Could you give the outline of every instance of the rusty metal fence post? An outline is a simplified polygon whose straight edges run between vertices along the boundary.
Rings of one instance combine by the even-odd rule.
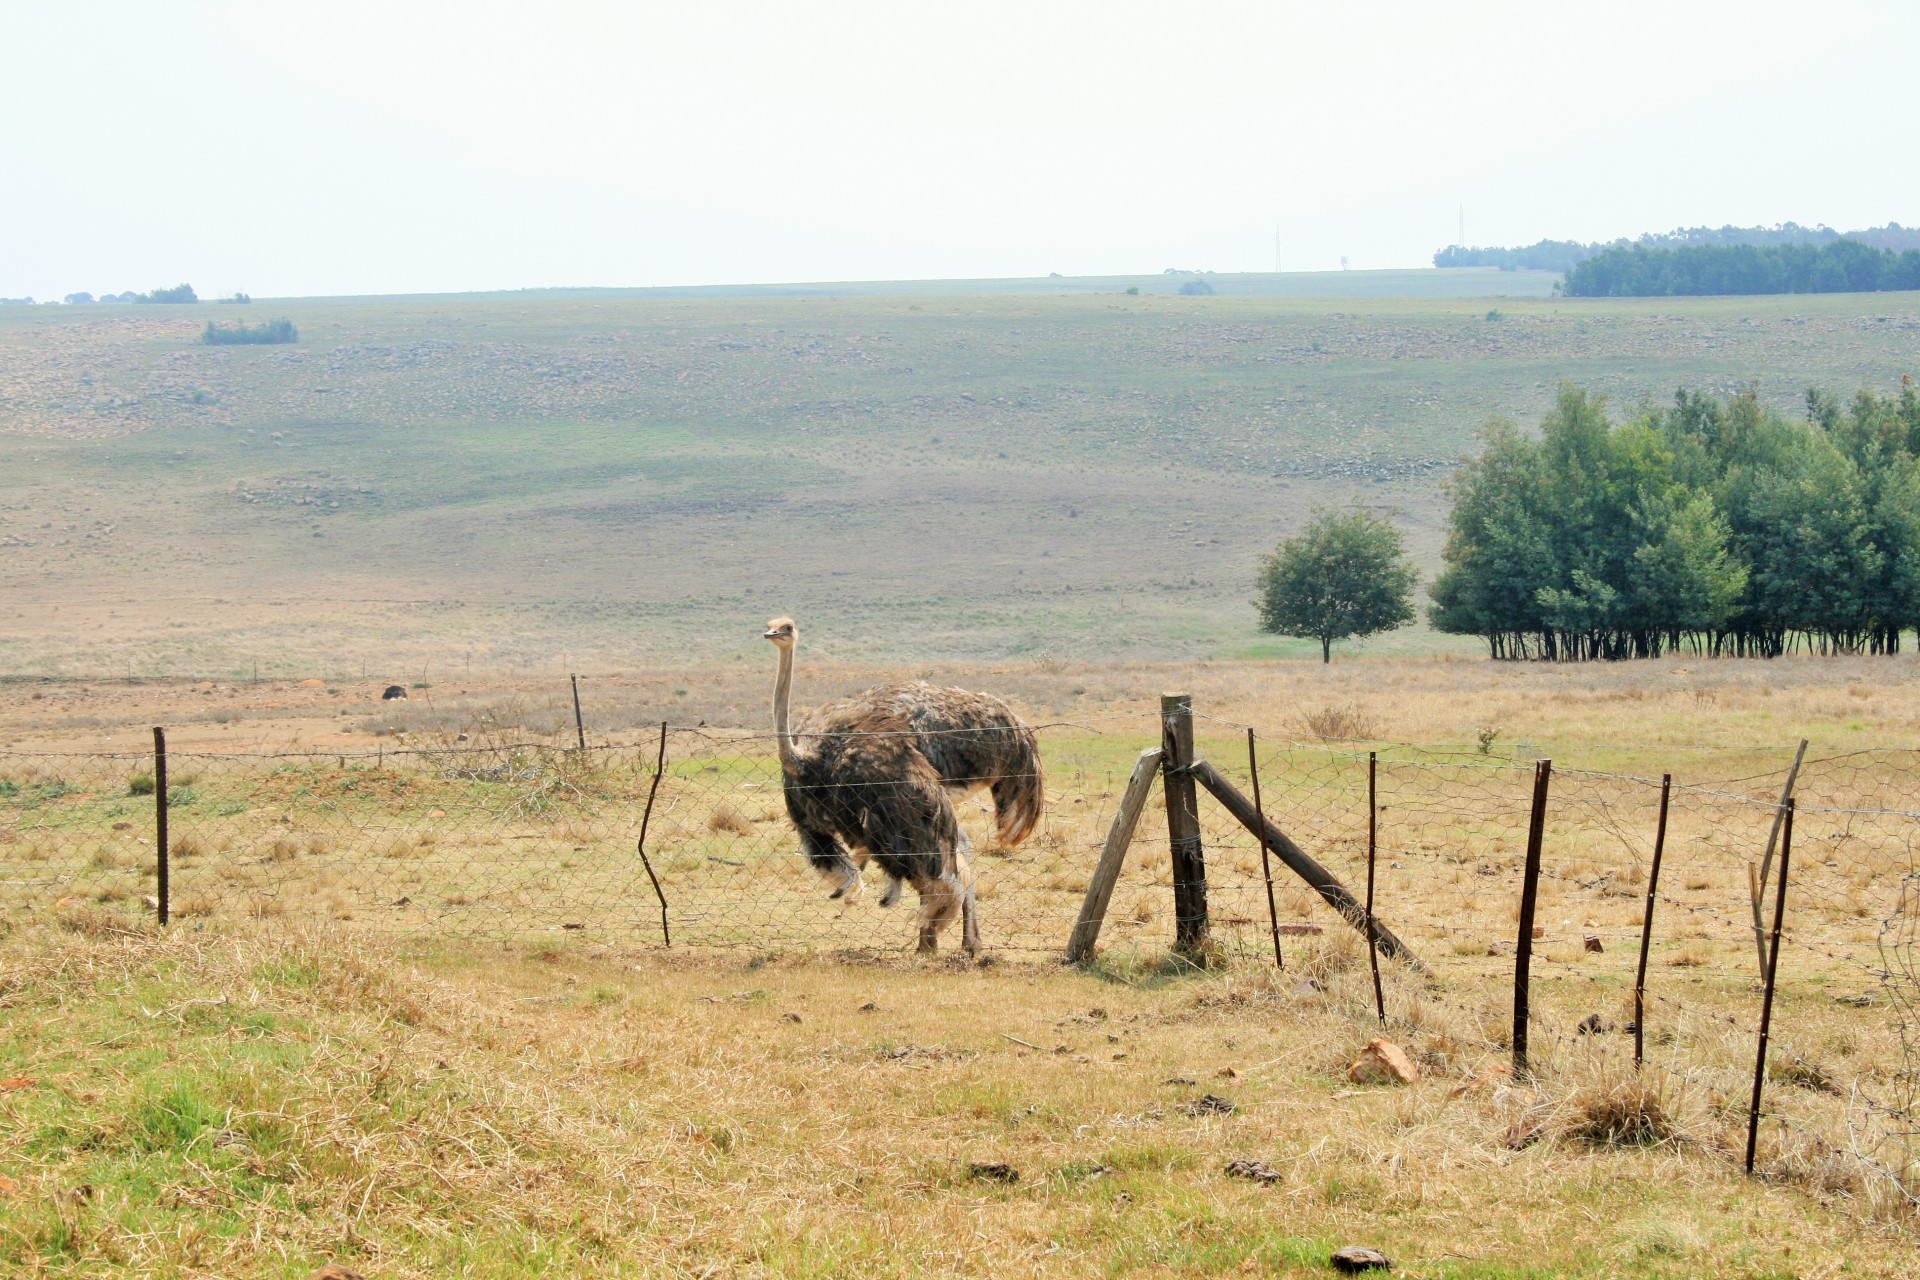
[[[1775,992],[1792,842],[1795,800],[1789,797],[1784,804],[1784,821],[1780,847],[1779,876],[1765,976],[1762,1015],[1759,1029],[1745,1158],[1745,1173],[1751,1177],[1754,1169],[1760,1113],[1770,1032],[1770,1022]]]
[[[1366,911],[1367,933],[1370,940],[1377,935],[1374,910],[1377,845],[1377,752],[1370,750],[1368,758],[1368,825]],[[1379,966],[1378,947],[1369,945],[1369,955],[1378,1021],[1383,1028],[1386,1023],[1383,989]]]
[[[1260,842],[1264,883],[1269,916],[1273,950],[1277,969],[1285,970],[1277,918],[1277,909],[1271,872],[1271,854],[1270,847],[1263,837]],[[1255,743],[1255,732],[1251,725],[1246,729],[1250,775],[1255,813],[1264,819]]]
[[[1657,891],[1667,829],[1671,788],[1671,774],[1664,774],[1662,780],[1656,839],[1652,853],[1635,985],[1634,1024],[1634,1062],[1637,1070],[1644,1065],[1644,1037],[1646,977]]]
[[[1528,1075],[1530,966],[1547,797],[1551,773],[1551,760],[1541,760],[1537,763],[1520,906],[1514,977],[1512,1048],[1513,1073],[1517,1079]]]
[[[163,727],[155,726],[153,730],[154,744],[154,780],[156,847],[156,911],[158,924],[163,927],[169,923],[170,909],[170,856],[168,826],[168,782],[165,732]]]

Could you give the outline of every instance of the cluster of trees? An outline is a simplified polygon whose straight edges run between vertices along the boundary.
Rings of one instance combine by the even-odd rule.
[[[281,344],[297,342],[297,330],[290,320],[278,319],[255,325],[242,322],[232,325],[220,325],[209,320],[201,340],[207,345],[236,345]]]
[[[1670,408],[1647,410],[1625,424],[1610,422],[1602,399],[1565,387],[1536,439],[1499,420],[1482,429],[1483,453],[1456,474],[1444,569],[1431,588],[1436,629],[1485,637],[1493,657],[1571,660],[1654,656],[1680,647],[1703,653],[1773,656],[1801,647],[1824,653],[1896,653],[1902,632],[1920,621],[1920,397],[1907,380],[1896,397],[1862,392],[1845,406],[1818,390],[1808,393],[1806,417],[1795,420],[1763,405],[1750,390],[1724,400],[1683,390]]]
[[[1668,233],[1647,233],[1633,240],[1622,238],[1609,242],[1542,241],[1528,247],[1478,247],[1450,246],[1434,254],[1435,267],[1497,267],[1505,270],[1532,269],[1568,272],[1579,263],[1611,250],[1641,248],[1652,251],[1707,247],[1747,247],[1826,246],[1845,239],[1896,252],[1920,248],[1920,230],[1904,228],[1896,222],[1869,229],[1842,233],[1825,226],[1805,227],[1789,222],[1771,227],[1704,227],[1680,228]]]
[[[146,304],[165,304],[194,303],[198,301],[198,297],[190,284],[183,283],[170,288],[155,289],[147,293],[134,295],[131,300],[135,303]]]
[[[1560,288],[1568,296],[1644,296],[1859,292],[1920,289],[1920,248],[1897,253],[1844,237],[1824,245],[1706,246],[1654,251],[1640,246],[1610,248],[1571,267]]]

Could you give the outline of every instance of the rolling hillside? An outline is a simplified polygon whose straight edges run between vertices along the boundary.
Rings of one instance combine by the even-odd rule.
[[[1889,387],[1914,366],[1920,295],[1606,301],[1369,296],[1355,272],[1350,297],[1176,296],[1087,291],[732,297],[619,294],[255,302],[248,319],[292,318],[302,337],[295,347],[201,347],[196,338],[216,306],[0,308],[0,537],[8,589],[0,601],[0,671],[187,675],[493,667],[590,669],[759,655],[757,625],[774,611],[807,619],[814,653],[857,659],[1219,655],[1288,651],[1254,632],[1250,579],[1257,558],[1320,501],[1363,501],[1401,521],[1426,565],[1437,563],[1445,476],[1487,414],[1535,417],[1565,378],[1629,403],[1685,383],[1723,391],[1750,381],[1779,403],[1797,403],[1805,384]],[[1452,642],[1414,631],[1382,643],[1423,649]]]

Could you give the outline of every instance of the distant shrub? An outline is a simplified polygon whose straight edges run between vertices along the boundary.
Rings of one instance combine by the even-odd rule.
[[[1191,279],[1182,284],[1178,290],[1179,294],[1189,296],[1200,296],[1213,295],[1216,291],[1209,282],[1201,279]]]
[[[18,783],[10,779],[0,779],[0,799],[12,798],[18,795],[20,789]]]
[[[231,325],[221,325],[209,320],[201,340],[207,345],[253,345],[294,343],[298,340],[297,330],[290,320],[278,319],[255,325],[242,322]]]
[[[148,796],[154,793],[156,786],[155,778],[152,774],[143,772],[133,775],[128,781],[128,793],[133,796]]]
[[[168,794],[167,801],[168,808],[182,808],[194,804],[199,797],[195,788],[189,785],[170,787]]]
[[[219,304],[251,304],[251,296],[243,292],[236,292],[230,296],[218,299]]]
[[[131,300],[136,303],[149,304],[167,303],[165,304],[194,303],[198,301],[197,295],[191,285],[183,283],[170,288],[156,289],[148,293],[135,295]]]
[[[1139,286],[1130,286],[1125,291],[1128,296],[1138,296],[1140,292]]]
[[[82,304],[91,303],[95,300],[90,292],[81,291],[65,295],[64,302],[68,304]]]

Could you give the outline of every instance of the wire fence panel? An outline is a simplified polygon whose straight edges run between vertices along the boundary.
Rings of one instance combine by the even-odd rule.
[[[567,934],[641,946],[664,943],[661,897],[675,945],[897,953],[916,945],[918,903],[911,887],[889,908],[887,878],[872,865],[842,896],[801,854],[775,739],[763,733],[674,728],[660,741],[592,747],[464,734],[437,745],[368,752],[171,753],[168,758],[170,909],[176,924],[321,917],[381,931],[425,936],[536,939]],[[1800,771],[1765,1111],[1768,1151],[1914,1199],[1920,1189],[1920,751],[1878,750],[1806,759]],[[1534,777],[1531,761],[1377,744],[1377,912],[1425,968],[1388,967],[1388,1015],[1435,1065],[1479,1070],[1511,1051],[1518,919]],[[1778,820],[1784,772],[1673,788],[1648,961],[1642,1038],[1647,1062],[1727,1124],[1744,1117],[1762,996],[1756,917],[1770,925],[1774,890],[1757,893]],[[1539,1072],[1581,1066],[1632,1072],[1634,992],[1661,794],[1660,779],[1564,768],[1553,771],[1546,808],[1529,992],[1529,1061]],[[152,754],[0,754],[0,899],[10,917],[60,912],[82,923],[125,928],[159,908]],[[950,789],[986,951],[1057,957],[1067,945],[1135,756],[1161,738],[1157,716],[1119,716],[1039,730],[1047,802],[1040,824],[1015,848],[999,843],[991,793],[962,784]],[[1276,925],[1289,968],[1354,1000],[1356,1016],[1370,1016],[1372,985],[1334,980],[1366,968],[1362,936],[1204,792],[1199,809],[1212,947],[1247,962],[1270,963]],[[1368,748],[1356,744],[1255,739],[1263,814],[1359,898],[1368,875]],[[1155,798],[1136,825],[1099,937],[1107,956],[1162,957],[1176,941],[1166,809]],[[1253,794],[1245,728],[1196,716],[1195,752],[1245,795]],[[956,928],[941,935],[941,950],[960,948]]]

